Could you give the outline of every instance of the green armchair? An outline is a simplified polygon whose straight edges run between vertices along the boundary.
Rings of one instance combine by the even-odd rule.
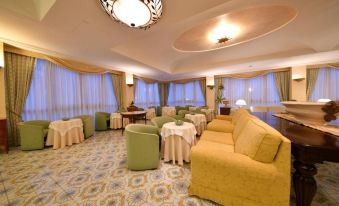
[[[193,121],[189,119],[185,118],[180,115],[176,115],[172,117],[176,119],[176,120],[180,120],[184,122],[193,123]]]
[[[189,110],[189,106],[181,107],[183,106],[175,106],[176,112],[176,114],[180,113],[178,112],[182,110],[187,110],[188,111]]]
[[[127,167],[131,170],[141,170],[154,169],[158,168],[159,164],[159,141],[158,128],[154,126],[150,125],[135,124],[131,124],[126,126],[125,131],[127,142],[126,140],[127,152]]]
[[[33,121],[28,121],[19,123],[18,128],[19,128],[19,132],[21,139],[21,150],[34,150],[43,149],[44,147],[44,140],[48,133],[48,129],[50,122],[51,121],[39,120],[35,120]]]
[[[184,110],[180,110],[178,113],[178,115],[182,117],[182,119],[183,117],[184,119],[186,114],[190,114],[191,112],[192,111]]]
[[[102,112],[96,112],[95,115],[95,130],[98,131],[103,131],[107,130],[109,126],[107,125],[109,125],[110,117],[110,113]]]
[[[176,119],[172,117],[168,116],[163,116],[159,117],[156,117],[151,119],[152,124],[157,127],[159,131],[160,131],[163,125],[164,124],[170,122],[174,122]]]
[[[89,138],[90,136],[94,135],[94,126],[93,117],[90,115],[80,115],[82,116],[77,116],[72,118],[72,119],[76,119],[77,118],[82,120],[83,124],[83,131],[85,138]]]

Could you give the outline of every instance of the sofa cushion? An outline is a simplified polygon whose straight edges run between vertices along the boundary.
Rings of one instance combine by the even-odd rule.
[[[222,120],[214,119],[212,122],[208,123],[207,128],[207,130],[219,132],[232,133],[234,128],[234,125],[228,121],[224,120]]]
[[[232,134],[234,142],[236,142],[237,139],[240,133],[245,127],[247,122],[247,121],[253,116],[246,113],[244,113],[240,115],[238,119],[236,124],[234,125],[233,136]]]
[[[209,141],[217,143],[225,144],[230,145],[234,145],[234,142],[232,137],[232,133],[228,133],[220,132],[205,130],[201,136],[200,139],[202,140]]]
[[[242,114],[246,114],[249,115],[249,113],[246,109],[240,108],[236,110],[232,116],[232,124],[233,124],[235,125]]]
[[[225,152],[234,153],[234,145],[226,144],[222,144],[210,141],[202,140],[200,140],[197,145],[192,148],[194,148],[200,151],[204,151],[202,152],[206,154],[212,153],[215,153],[216,151],[220,151],[220,154],[225,154]],[[208,156],[207,154],[206,157]]]
[[[235,143],[235,152],[240,153],[246,155],[255,160],[266,163],[269,163],[273,161],[278,151],[280,144],[282,140],[281,138],[281,134],[260,120],[252,118],[247,121],[246,126],[242,130],[239,135]]]

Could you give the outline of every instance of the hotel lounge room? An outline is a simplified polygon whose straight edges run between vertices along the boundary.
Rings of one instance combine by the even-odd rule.
[[[274,206],[339,206],[339,0],[0,0],[0,206]]]

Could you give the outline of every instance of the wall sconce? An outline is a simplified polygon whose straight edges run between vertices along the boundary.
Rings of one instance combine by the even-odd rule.
[[[212,90],[213,89],[215,84],[214,81],[214,76],[209,76],[211,77],[206,77],[206,84],[208,88]]]
[[[4,46],[3,42],[0,42],[0,68],[4,68]]]
[[[134,82],[133,78],[133,74],[129,73],[126,73],[126,83],[129,87],[133,86]]]
[[[295,74],[293,75],[292,76],[292,80],[296,81],[300,81],[305,80],[305,77],[303,75],[299,74]]]

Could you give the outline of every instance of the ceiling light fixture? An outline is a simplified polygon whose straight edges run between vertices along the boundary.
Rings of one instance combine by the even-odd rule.
[[[134,28],[147,29],[158,21],[162,15],[162,4],[161,0],[99,0],[106,13],[116,21],[124,24],[130,27]]]
[[[208,38],[210,42],[214,43],[221,44],[225,43],[234,38],[239,34],[240,30],[240,29],[237,25],[231,24],[225,22],[221,22],[216,28],[209,33]]]

